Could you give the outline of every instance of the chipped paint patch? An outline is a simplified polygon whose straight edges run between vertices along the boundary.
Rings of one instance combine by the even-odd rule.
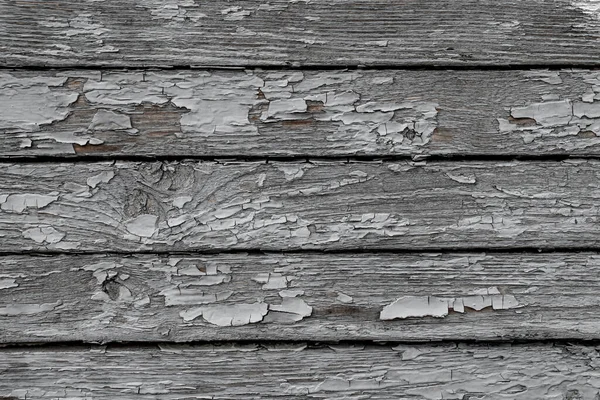
[[[304,300],[296,297],[284,297],[280,305],[269,305],[269,310],[283,313],[288,314],[285,316],[295,322],[299,321],[306,317],[310,316],[312,314],[313,308],[307,304]]]
[[[86,182],[88,186],[92,188],[96,188],[100,183],[106,183],[110,182],[110,180],[114,178],[115,174],[115,172],[111,170],[112,171],[104,171],[97,175],[88,178]]]
[[[62,305],[62,301],[58,301],[54,303],[32,304],[13,304],[0,307],[0,315],[14,316],[21,315],[31,315],[51,311]]]
[[[206,304],[226,300],[234,293],[231,291],[226,291],[214,293],[205,293],[205,291],[197,289],[189,289],[173,288],[162,290],[159,294],[165,297],[165,305],[168,306],[183,305]]]
[[[20,285],[17,283],[16,282],[16,278],[0,278],[0,290],[5,289],[17,287]]]
[[[65,237],[65,233],[61,232],[50,226],[40,226],[38,227],[31,228],[23,231],[22,236],[25,238],[31,239],[38,243],[54,244],[59,242]]]
[[[65,119],[69,112],[69,106],[78,99],[78,93],[74,92],[52,90],[53,87],[62,86],[68,79],[64,77],[52,77],[18,78],[6,73],[0,73],[0,89],[3,93],[0,97],[0,130],[6,130],[10,132],[32,132],[39,131],[41,126]]]
[[[252,304],[227,304],[210,306],[206,306],[189,310],[183,311],[180,314],[184,321],[190,321],[201,316],[208,322],[214,325],[221,326],[240,326],[254,323],[261,322],[268,311],[268,305],[265,303],[257,302]]]
[[[144,237],[148,238],[153,236],[157,229],[157,225],[158,217],[155,215],[147,214],[143,214],[125,223],[125,226],[128,232],[135,235],[140,237]]]
[[[98,110],[95,114],[88,128],[90,130],[101,131],[124,130],[132,129],[131,120],[129,116],[117,112],[106,110]]]
[[[380,319],[385,320],[402,319],[414,317],[418,318],[423,317],[431,317],[442,318],[448,315],[449,310],[461,313],[465,313],[465,308],[469,308],[473,310],[479,311],[489,307],[495,310],[504,310],[522,307],[514,296],[509,294],[503,294],[495,287],[475,290],[472,295],[455,298],[451,298],[432,296],[404,296],[399,298],[390,304],[384,307],[380,314]]]
[[[589,86],[581,96],[581,100],[575,99],[562,99],[558,96],[548,94],[543,97],[542,101],[528,104],[524,106],[511,107],[509,111],[510,115],[509,119],[497,118],[500,133],[507,134],[515,132],[520,133],[524,143],[529,144],[536,142],[550,141],[559,148],[569,151],[595,145],[600,144],[600,100],[600,83],[600,74],[596,72],[585,74],[583,79]],[[548,83],[557,84],[560,77],[551,75],[555,71],[543,72],[535,72],[535,79],[542,80]],[[540,78],[541,73],[548,75]]]
[[[574,6],[582,11],[586,14],[591,16],[597,19],[600,19],[600,0],[574,0],[576,1],[571,0],[571,5]]]
[[[42,195],[29,193],[23,194],[12,194],[5,197],[0,196],[0,209],[6,211],[10,211],[18,213],[22,213],[29,208],[42,209],[58,199],[58,195],[54,192],[47,195]]]

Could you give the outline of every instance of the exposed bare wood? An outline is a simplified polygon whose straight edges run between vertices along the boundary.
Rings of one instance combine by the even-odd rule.
[[[35,343],[67,341],[107,342],[128,341],[273,340],[377,340],[410,341],[452,340],[600,339],[600,301],[597,294],[600,289],[600,256],[590,253],[512,254],[309,254],[225,254],[201,256],[63,256],[42,257],[8,256],[0,257],[0,322],[2,343]]]
[[[0,179],[0,251],[120,251],[157,250],[164,251],[254,249],[401,249],[549,247],[595,247],[599,238],[598,209],[600,194],[597,183],[600,163],[591,159],[559,162],[518,162],[356,163],[324,162],[320,163],[250,162],[220,164],[216,162],[3,164]]]
[[[173,400],[194,398],[209,399],[289,398],[318,399],[470,399],[594,399],[600,396],[598,373],[599,355],[595,346],[572,346],[540,344],[493,346],[468,345],[374,346],[339,346],[308,348],[302,344],[264,346],[172,346],[132,348],[74,347],[5,349],[0,351],[0,396],[11,399],[119,399],[124,398]]]
[[[3,2],[0,6],[0,64],[7,66],[63,66],[84,65],[129,66],[215,65],[228,66],[261,65],[394,65],[398,66],[437,65],[599,64],[600,15],[596,0],[483,1],[473,0],[426,0],[399,2],[387,0],[334,2],[327,0],[299,1],[289,0],[253,1],[133,0],[54,2],[33,0],[25,2]]]
[[[501,155],[600,154],[600,73],[596,71],[325,71],[248,71],[218,72],[196,71],[163,72],[146,70],[109,72],[80,70],[55,72],[7,71],[0,75],[0,88],[4,89],[0,102],[0,156],[70,155],[139,156],[232,156],[304,155],[317,156],[372,155]]]

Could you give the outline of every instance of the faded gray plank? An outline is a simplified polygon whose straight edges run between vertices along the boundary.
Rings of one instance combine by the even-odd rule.
[[[0,258],[0,322],[2,343],[33,343],[67,341],[110,342],[119,341],[282,340],[338,341],[351,340],[428,341],[432,340],[599,339],[600,323],[600,256],[594,253],[502,254],[307,254],[226,254],[199,256],[180,255],[156,256],[6,256]]]
[[[598,210],[600,195],[597,185],[600,163],[590,159],[559,162],[516,162],[357,163],[323,162],[318,163],[252,162],[231,163],[203,162],[3,164],[0,179],[0,251],[118,251],[158,250],[163,251],[255,249],[406,249],[535,247],[540,248],[597,246],[599,237]]]
[[[300,1],[287,0],[259,1],[226,1],[198,2],[187,0],[127,0],[63,2],[59,3],[32,0],[25,2],[3,2],[0,6],[0,66],[65,66],[84,65],[129,66],[215,65],[228,66],[253,65],[393,65],[400,66],[423,65],[498,65],[599,63],[600,14],[596,0],[481,1],[477,0],[450,0],[397,2],[388,0],[363,1],[353,0],[333,2],[326,0]]]
[[[51,72],[13,71],[0,74],[0,156],[71,155],[152,155],[231,156],[301,155],[322,156],[363,155],[481,155],[600,154],[600,73],[596,71],[390,71],[243,71],[227,72],[189,71],[167,72],[152,71],[110,72],[80,70]]]
[[[344,399],[500,399],[596,399],[600,394],[598,350],[593,346],[572,346],[541,344],[491,346],[473,345],[367,346],[338,346],[311,348],[298,344],[285,346],[174,346],[133,348],[129,347],[59,347],[50,349],[28,348],[6,349],[0,351],[0,395],[13,399],[120,399],[125,398],[169,400],[199,398],[206,399],[311,398]]]

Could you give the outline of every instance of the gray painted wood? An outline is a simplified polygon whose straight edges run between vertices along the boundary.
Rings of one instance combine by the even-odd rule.
[[[440,162],[360,163],[324,162],[313,163],[263,162],[135,162],[1,164],[0,181],[0,251],[20,251],[162,251],[260,249],[274,250],[291,249],[429,249],[593,247],[599,243],[598,207],[600,196],[597,186],[600,162],[592,160],[573,160],[560,162]]]
[[[0,156],[70,155],[139,156],[270,156],[425,155],[493,155],[600,154],[600,72],[587,70],[569,71],[392,71],[181,71],[173,72],[142,70],[126,72],[81,70],[45,72],[19,70],[0,73]]]
[[[598,352],[594,346],[574,346],[539,344],[493,346],[471,345],[369,346],[338,346],[311,348],[301,344],[287,345],[203,346],[119,347],[59,347],[50,349],[28,348],[5,349],[0,351],[0,396],[10,399],[165,399],[299,399],[413,399],[417,400],[456,399],[511,399],[520,400],[543,399],[594,399],[600,396],[600,384],[598,380]]]
[[[37,1],[32,3],[4,2],[0,7],[0,50],[3,55],[0,64],[6,66],[63,66],[86,65],[125,66],[219,65],[224,66],[265,65],[394,65],[398,66],[439,65],[599,64],[600,56],[597,48],[600,37],[600,14],[595,0],[482,1],[474,0],[451,0],[397,2],[388,0],[332,2],[328,0],[298,1],[289,0],[255,1],[129,0],[93,1],[87,0],[59,4]]]
[[[2,343],[47,343],[65,341],[107,342],[124,341],[150,341],[173,342],[212,340],[310,341],[373,340],[409,341],[470,340],[600,339],[600,301],[597,294],[600,289],[600,256],[594,253],[504,254],[334,254],[302,253],[298,254],[226,254],[199,256],[185,255],[158,256],[152,255],[123,256],[107,255],[54,256],[50,257],[6,256],[0,258],[0,322]]]

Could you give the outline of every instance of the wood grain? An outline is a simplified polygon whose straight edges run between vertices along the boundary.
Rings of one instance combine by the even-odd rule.
[[[119,347],[59,347],[51,349],[21,348],[0,350],[0,395],[10,399],[90,399],[163,399],[168,400],[197,398],[208,399],[314,399],[445,399],[565,399],[595,399],[600,391],[598,379],[598,350],[593,346],[573,346],[542,344],[491,346],[475,345],[369,346],[365,348],[358,346],[307,347],[301,344],[288,345],[203,346]]]
[[[319,249],[398,249],[549,248],[592,248],[598,245],[598,207],[600,196],[597,186],[600,162],[592,160],[573,160],[560,162],[440,162],[362,163],[322,162],[315,163],[261,162],[155,162],[3,164],[0,180],[0,251],[95,251],[164,251],[260,249],[268,250]]]
[[[217,340],[306,341],[373,340],[406,341],[473,340],[600,339],[600,301],[597,294],[600,289],[600,257],[596,253],[420,254],[324,254],[314,253],[284,254],[261,254],[175,255],[167,256],[145,255],[130,256],[94,255],[37,257],[33,256],[5,256],[0,259],[0,322],[2,343],[21,343],[147,341],[172,342]]]
[[[24,2],[4,2],[0,7],[0,51],[3,55],[0,66],[169,66],[178,65],[261,66],[368,65],[372,66],[473,65],[577,64],[598,65],[600,61],[598,46],[600,22],[597,4],[594,0],[483,1],[473,0],[449,0],[397,2],[388,0],[331,2],[327,0],[299,1],[277,0],[269,1],[225,1],[199,2],[188,0],[128,0],[61,2],[31,0]]]
[[[366,156],[527,155],[599,155],[600,149],[600,72],[587,70],[534,71],[296,71],[292,70],[270,71],[104,71],[82,70],[45,72],[19,70],[0,73],[0,157],[27,156],[185,156]]]

